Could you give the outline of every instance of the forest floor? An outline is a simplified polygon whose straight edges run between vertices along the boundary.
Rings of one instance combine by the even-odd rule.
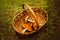
[[[3,40],[57,40],[55,39],[59,40],[58,37],[59,39],[58,34],[59,36],[59,30],[60,26],[59,28],[60,25],[60,20],[59,22],[60,18],[59,20],[60,17],[58,15],[58,10],[59,12],[58,8],[55,7],[58,7],[57,0],[0,0],[0,39]],[[26,3],[30,5],[31,6],[36,6],[44,8],[47,12],[48,14],[48,22],[47,23],[42,29],[35,33],[27,36],[21,36],[21,34],[16,33],[15,30],[14,30],[12,25],[14,16],[20,11],[22,10],[22,4],[25,3]],[[58,29],[58,33],[56,30]],[[58,27],[58,28],[57,28],[57,27]]]

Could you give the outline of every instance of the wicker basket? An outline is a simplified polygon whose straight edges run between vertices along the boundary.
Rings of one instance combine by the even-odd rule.
[[[23,10],[17,14],[14,18],[13,23],[13,27],[15,31],[21,34],[27,34],[25,35],[31,34],[37,31],[36,30],[38,30],[44,26],[48,20],[48,15],[46,11],[42,8],[36,7],[30,7],[28,4],[24,3],[23,6]],[[36,23],[37,25],[33,27],[33,28],[34,30],[31,30],[25,27],[23,27],[24,25],[22,24],[28,24],[30,25],[27,26],[32,28],[31,26]],[[31,24],[28,20],[28,23],[26,20],[28,19],[25,17],[29,17],[27,18],[32,19],[29,21],[31,21]],[[34,20],[33,23],[31,20]],[[23,26],[22,27],[22,25],[23,25]],[[30,30],[30,31],[29,32],[29,30]],[[35,27],[35,29],[34,28]]]

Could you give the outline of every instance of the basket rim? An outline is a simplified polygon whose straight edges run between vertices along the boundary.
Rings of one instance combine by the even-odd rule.
[[[28,9],[22,9],[20,12],[13,17],[13,21],[12,26],[13,24],[13,29],[20,34],[25,34],[18,31],[18,30],[14,25],[14,21],[17,16],[24,11]],[[43,10],[47,16],[47,19],[46,23],[48,20],[48,16],[47,11],[40,7],[39,7],[34,6],[30,8],[39,8]],[[30,34],[35,33],[33,32],[31,33],[27,33]],[[39,29],[39,31],[41,27],[42,28],[41,26]],[[44,26],[46,24],[45,22]]]

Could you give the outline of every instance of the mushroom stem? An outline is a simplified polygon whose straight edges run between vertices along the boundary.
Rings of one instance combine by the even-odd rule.
[[[33,23],[36,22],[30,19],[27,18],[29,18],[29,14],[27,17],[26,15],[25,22],[29,21],[29,22]]]
[[[25,29],[21,32],[24,33],[25,33],[27,29]]]
[[[32,23],[36,22],[35,21],[28,19],[27,21],[31,22]]]

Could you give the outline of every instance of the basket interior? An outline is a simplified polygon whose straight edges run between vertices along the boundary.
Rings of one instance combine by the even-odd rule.
[[[29,31],[24,32],[26,33],[22,33],[23,28],[24,29],[21,25],[22,22],[24,22],[24,18],[28,15],[30,15],[27,13],[32,13],[27,9],[23,9],[23,11],[17,14],[15,18],[14,19],[14,24],[13,24],[15,29],[18,33],[25,34],[30,34],[35,32],[37,31],[30,31],[32,32]],[[41,13],[43,15],[45,22],[44,20],[43,25],[47,22],[48,18],[48,16],[45,11],[46,10],[44,10],[40,8],[35,8],[37,7],[33,8],[32,9],[38,17]],[[41,27],[38,29],[39,30]],[[23,20],[22,21],[22,19],[23,19]]]

